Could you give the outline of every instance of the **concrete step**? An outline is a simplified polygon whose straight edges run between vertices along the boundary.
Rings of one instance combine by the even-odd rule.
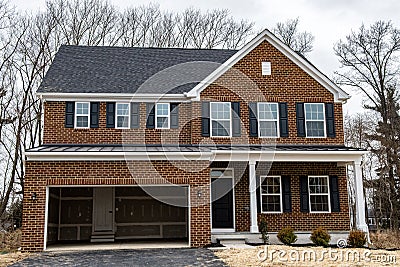
[[[90,242],[95,243],[102,243],[111,242],[115,242],[115,239],[113,238],[100,238],[96,239],[98,238],[95,239],[91,238]]]
[[[245,238],[233,237],[228,237],[230,238],[224,237],[226,238],[218,239],[218,240],[220,244],[225,246],[236,245],[244,245],[246,243],[246,239]]]
[[[114,232],[110,231],[100,231],[98,232],[92,232],[92,236],[105,235],[114,235]]]
[[[237,232],[233,233],[212,233],[211,238],[213,243],[220,242],[220,240],[241,240],[237,243],[242,243],[242,239],[246,243],[262,243],[261,236],[262,235],[258,233],[240,232]]]
[[[89,241],[94,242],[114,242],[115,240],[115,236],[114,232],[94,232],[93,234],[92,232],[91,240]]]

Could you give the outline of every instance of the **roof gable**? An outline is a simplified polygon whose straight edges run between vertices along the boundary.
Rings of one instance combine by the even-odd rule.
[[[235,54],[225,62],[191,90],[186,96],[199,99],[200,93],[243,58],[264,41],[268,42],[284,55],[287,57],[309,75],[318,82],[325,88],[334,95],[335,102],[339,102],[344,101],[350,98],[350,96],[333,82],[313,65],[303,56],[297,53],[287,46],[268,30],[264,30]]]

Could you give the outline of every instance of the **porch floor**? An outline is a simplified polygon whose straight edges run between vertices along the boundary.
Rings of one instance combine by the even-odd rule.
[[[133,249],[144,249],[167,248],[186,248],[190,247],[187,241],[163,241],[147,240],[145,241],[119,242],[109,243],[89,243],[91,242],[86,243],[66,244],[55,244],[47,246],[46,252],[74,251],[80,251],[103,250],[110,250]]]

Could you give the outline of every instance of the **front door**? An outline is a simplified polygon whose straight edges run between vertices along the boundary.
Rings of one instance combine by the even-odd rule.
[[[211,177],[211,186],[212,208],[212,230],[234,230],[234,212],[233,189],[233,178],[222,177],[216,178]]]
[[[114,188],[110,187],[99,187],[94,189],[94,218],[93,216],[94,224],[94,231],[113,231],[114,215]]]

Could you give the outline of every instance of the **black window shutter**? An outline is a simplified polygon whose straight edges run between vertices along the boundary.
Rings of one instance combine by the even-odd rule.
[[[256,177],[256,186],[257,184],[256,190],[257,206],[257,213],[261,213],[262,212],[261,203],[261,184],[262,182],[260,177]]]
[[[300,176],[300,211],[303,212],[309,212],[309,204],[308,187],[308,177],[306,176]]]
[[[106,127],[109,128],[115,128],[115,105],[117,105],[113,102],[107,102],[106,105]]]
[[[306,137],[305,126],[305,116],[304,107],[304,103],[296,103],[296,114],[297,128],[298,136],[301,137]]]
[[[232,115],[232,136],[235,137],[239,137],[241,136],[241,132],[240,113],[240,102],[233,102],[231,103]]]
[[[179,128],[179,103],[171,103],[170,106],[170,128]]]
[[[255,102],[250,102],[249,105],[249,136],[252,137],[258,137],[258,130],[257,111],[257,103]]]
[[[90,105],[90,128],[98,128],[99,126],[99,115],[100,103],[98,102],[91,102]]]
[[[140,128],[140,103],[131,103],[131,116],[130,123],[131,123],[130,127],[131,129],[135,129]]]
[[[202,136],[207,137],[211,136],[210,135],[210,102],[202,102]]]
[[[153,103],[147,103],[146,106],[146,112],[147,116],[146,121],[146,128],[153,129],[155,128],[155,104]]]
[[[332,138],[336,137],[335,127],[334,108],[334,104],[332,103],[325,103],[326,126],[327,136],[328,137]]]
[[[283,212],[292,212],[291,197],[291,190],[290,186],[291,178],[290,176],[282,176],[281,178],[282,184],[282,188]]]
[[[75,106],[75,102],[66,102],[65,113],[65,127],[68,128],[74,128],[74,118]]]
[[[339,193],[338,176],[329,176],[329,182],[330,196],[331,208],[331,212],[340,212],[340,206]]]
[[[287,103],[279,103],[279,121],[280,133],[280,137],[287,137],[289,136],[288,119]]]

